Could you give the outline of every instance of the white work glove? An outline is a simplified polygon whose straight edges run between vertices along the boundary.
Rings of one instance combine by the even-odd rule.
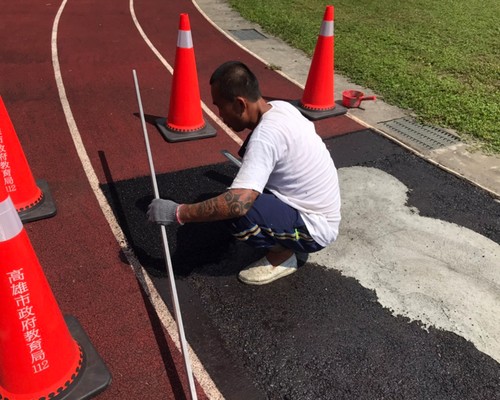
[[[179,204],[173,201],[169,200],[158,199],[154,199],[148,207],[147,215],[150,222],[152,222],[163,225],[179,224],[182,225],[177,215],[177,211]]]

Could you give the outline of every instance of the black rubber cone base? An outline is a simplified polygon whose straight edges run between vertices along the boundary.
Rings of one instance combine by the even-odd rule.
[[[56,207],[47,182],[44,180],[40,179],[35,181],[38,187],[43,193],[43,199],[37,204],[31,208],[25,210],[18,213],[20,218],[23,223],[26,223],[51,217],[55,216],[57,212]]]
[[[300,100],[295,100],[290,102],[307,118],[314,121],[316,120],[328,118],[343,115],[347,113],[347,108],[337,103],[333,109],[320,111],[307,109],[302,106]]]
[[[55,400],[79,400],[90,399],[96,396],[103,391],[111,382],[111,375],[108,370],[103,361],[94,348],[83,329],[75,317],[66,315],[64,319],[73,337],[83,349],[84,357],[84,361],[81,372],[74,383],[65,391],[52,398]]]
[[[168,128],[166,122],[166,118],[158,118],[155,124],[159,130],[165,140],[169,142],[177,142],[193,140],[214,137],[216,136],[216,129],[209,124],[205,121],[205,126],[199,130],[187,132],[181,132],[172,130]]]

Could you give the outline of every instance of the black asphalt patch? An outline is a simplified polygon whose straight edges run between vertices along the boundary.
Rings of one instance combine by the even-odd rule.
[[[308,263],[291,276],[268,285],[257,287],[243,285],[236,280],[238,271],[261,255],[243,244],[234,242],[220,223],[187,225],[167,230],[187,339],[226,399],[498,399],[500,391],[500,365],[460,336],[432,328],[427,330],[403,317],[395,317],[378,303],[374,292],[363,287],[354,279],[345,277],[336,271]],[[373,132],[366,130],[326,141],[338,168],[359,165],[379,168],[393,175],[410,188],[408,205],[417,207],[422,215],[446,220],[469,228],[500,243],[500,204],[483,191],[433,166]],[[103,188],[137,256],[150,275],[166,303],[171,307],[159,228],[146,222],[145,211],[152,198],[152,189],[150,176],[121,182],[109,182]],[[230,162],[157,176],[161,197],[183,202],[199,201],[222,192],[235,175],[236,169]]]

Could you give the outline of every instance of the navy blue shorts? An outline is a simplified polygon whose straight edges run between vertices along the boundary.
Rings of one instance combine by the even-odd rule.
[[[243,217],[226,221],[229,228],[233,236],[238,240],[243,241],[254,247],[263,248],[269,248],[279,245],[297,252],[310,253],[321,250],[323,247],[314,241],[310,235],[298,211],[292,207],[284,203],[274,195],[269,193],[262,193],[255,201],[251,209]]]

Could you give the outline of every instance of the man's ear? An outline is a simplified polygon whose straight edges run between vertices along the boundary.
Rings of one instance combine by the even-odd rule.
[[[235,102],[236,112],[239,114],[237,115],[241,115],[246,111],[247,107],[247,102],[245,98],[241,97],[237,97],[235,98]]]

